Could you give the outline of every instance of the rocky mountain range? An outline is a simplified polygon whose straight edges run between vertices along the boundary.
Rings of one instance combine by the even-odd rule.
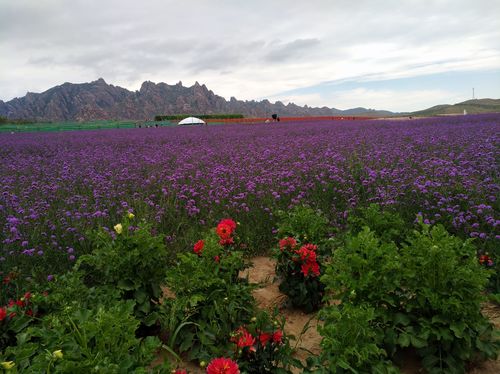
[[[183,86],[182,82],[172,85],[147,81],[142,84],[139,91],[130,91],[124,88],[108,84],[101,78],[93,82],[79,84],[65,83],[41,93],[28,93],[23,97],[4,102],[0,100],[0,116],[6,117],[10,119],[30,119],[40,121],[71,121],[116,120],[131,119],[138,120],[153,119],[155,115],[182,114],[191,114],[236,113],[251,117],[267,117],[274,113],[284,116],[315,116],[348,115],[383,116],[393,114],[387,111],[377,111],[372,109],[358,108],[343,111],[334,108],[301,106],[291,103],[286,105],[279,101],[272,103],[268,100],[256,101],[242,101],[232,97],[228,100],[217,95],[203,84],[196,83],[190,87]]]

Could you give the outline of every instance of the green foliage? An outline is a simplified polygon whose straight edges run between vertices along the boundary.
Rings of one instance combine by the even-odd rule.
[[[290,367],[300,367],[300,361],[292,357],[293,350],[290,344],[289,338],[284,331],[285,317],[279,315],[279,310],[274,310],[273,314],[263,310],[258,312],[248,325],[240,327],[233,335],[232,340],[234,344],[235,354],[235,358],[241,371],[248,374],[279,373],[291,373]]]
[[[292,237],[303,243],[314,243],[319,244],[325,242],[328,232],[328,226],[329,222],[322,212],[313,209],[307,206],[299,205],[288,211],[278,211],[276,214],[279,220],[278,227],[278,238]]]
[[[321,316],[324,320],[324,325],[318,327],[323,338],[321,344],[322,352],[318,358],[312,358],[308,360],[308,366],[305,372],[324,373],[357,373],[362,374],[381,373],[399,373],[398,369],[388,360],[386,351],[381,346],[384,332],[377,326],[375,310],[367,305],[356,305],[347,303],[339,306],[331,306],[321,310]]]
[[[244,279],[238,278],[238,273],[245,268],[243,253],[222,248],[214,234],[210,233],[204,240],[203,250],[197,255],[193,253],[178,254],[178,264],[167,271],[168,294],[175,297],[165,299],[161,305],[162,315],[161,324],[169,333],[168,346],[182,352],[188,351],[191,359],[208,360],[213,357],[221,356],[227,354],[230,349],[229,334],[241,325],[249,321],[255,311],[255,301],[251,293],[253,287]]]
[[[356,234],[348,235],[345,246],[336,250],[331,264],[322,278],[332,299],[339,299],[344,307],[348,305],[358,306],[366,304],[374,310],[375,316],[370,323],[371,327],[379,326],[383,342],[380,346],[391,355],[401,348],[412,347],[416,349],[426,370],[431,373],[463,373],[465,363],[478,358],[495,358],[498,352],[499,342],[495,341],[493,327],[481,313],[482,294],[487,283],[488,273],[478,265],[475,248],[470,240],[463,241],[451,235],[440,225],[435,226],[421,225],[421,230],[409,234],[403,244],[399,245],[383,240],[373,231],[366,227]]]
[[[85,269],[87,285],[92,286],[114,286],[122,292],[122,297],[127,300],[135,300],[135,312],[138,317],[148,327],[157,321],[157,306],[161,291],[160,285],[164,282],[165,272],[164,268],[169,260],[168,252],[164,243],[164,239],[161,235],[155,236],[151,234],[151,225],[141,221],[136,228],[132,224],[133,218],[125,218],[121,227],[114,227],[118,232],[108,232],[101,230],[95,233],[91,238],[94,249],[91,254],[82,256],[79,260],[77,268]]]
[[[181,120],[187,117],[194,117],[202,119],[232,119],[243,118],[245,117],[241,114],[198,114],[194,115],[188,114],[180,114],[176,115],[156,115],[154,118],[155,121],[174,120]]]
[[[399,214],[386,210],[382,210],[378,204],[371,204],[367,207],[358,209],[348,217],[348,230],[352,233],[358,233],[365,227],[369,227],[381,240],[387,242],[394,241],[400,244],[408,233],[408,227],[405,222]]]
[[[151,371],[146,369],[152,362],[161,344],[157,338],[149,337],[142,340],[137,338],[135,334],[140,322],[133,316],[134,306],[134,301],[118,301],[108,308],[100,307],[89,309],[70,310],[65,314],[58,315],[50,314],[43,317],[38,325],[28,328],[17,336],[17,345],[8,347],[0,359],[0,361],[15,361],[15,368],[21,372],[39,373],[43,372],[52,373],[146,373]],[[168,363],[155,368],[150,372],[169,373]]]

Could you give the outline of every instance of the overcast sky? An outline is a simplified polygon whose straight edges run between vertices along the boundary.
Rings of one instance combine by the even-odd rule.
[[[225,98],[278,100],[313,106],[326,106],[344,109],[360,106],[397,111],[415,110],[442,103],[454,103],[471,98],[473,86],[477,97],[500,98],[500,0],[301,0],[176,0],[0,0],[0,99],[5,101],[32,92],[41,92],[64,82],[88,82],[101,77],[111,84],[137,91],[144,80],[173,84],[179,81],[188,86],[198,81]]]

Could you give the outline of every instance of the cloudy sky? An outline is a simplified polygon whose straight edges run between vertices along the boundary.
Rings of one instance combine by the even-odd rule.
[[[188,86],[198,81],[225,98],[279,100],[303,105],[336,107],[342,109],[360,106],[397,111],[415,110],[442,103],[454,103],[471,98],[473,86],[477,97],[500,98],[500,0],[264,0],[141,0],[0,0],[0,99],[5,101],[32,92],[40,92],[64,82],[87,82],[102,77],[109,83],[137,91],[144,80],[173,84],[179,81]]]

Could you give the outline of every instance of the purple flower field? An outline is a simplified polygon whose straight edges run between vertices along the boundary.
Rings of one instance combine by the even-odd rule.
[[[85,238],[89,230],[101,226],[112,228],[127,211],[135,212],[136,218],[154,222],[157,231],[164,233],[173,250],[190,249],[201,231],[213,227],[221,218],[231,217],[242,222],[247,231],[242,234],[253,251],[265,250],[273,245],[274,211],[305,203],[322,210],[330,219],[333,227],[341,227],[350,211],[373,202],[394,207],[411,223],[419,212],[427,223],[442,223],[452,232],[460,236],[477,238],[478,249],[492,250],[500,246],[499,176],[500,115],[479,115],[404,121],[360,121],[210,126],[206,128],[193,127],[87,131],[56,133],[0,134],[0,272],[17,265],[22,269],[42,268],[48,274],[68,269],[80,254],[88,251]]]

